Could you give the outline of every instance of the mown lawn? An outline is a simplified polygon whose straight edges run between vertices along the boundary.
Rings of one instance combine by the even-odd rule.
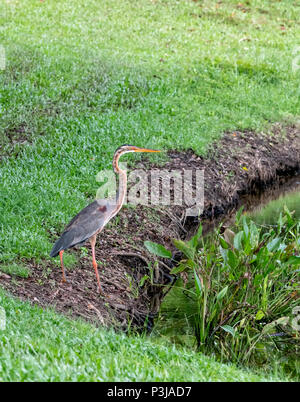
[[[10,0],[0,4],[0,44],[6,55],[6,66],[0,73],[0,178],[0,260],[6,267],[10,264],[25,265],[29,258],[41,262],[48,260],[54,233],[58,233],[74,214],[95,197],[97,188],[96,175],[101,169],[109,168],[114,149],[124,143],[163,149],[177,148],[182,149],[192,148],[200,154],[205,153],[206,146],[227,130],[244,129],[268,130],[269,124],[276,121],[293,121],[299,117],[300,97],[300,70],[297,65],[300,37],[299,23],[300,3],[296,1],[249,0],[245,2],[175,0],[97,1],[56,1]],[[154,348],[149,340],[105,333],[85,324],[74,324],[55,315],[4,298],[7,312],[16,318],[1,335],[3,379],[64,379],[63,368],[71,358],[73,367],[66,379],[126,379],[130,376],[135,379],[172,379],[184,371],[179,364],[181,352],[163,347],[165,361],[174,359],[174,370],[159,369],[157,375],[150,357],[147,370],[140,366],[125,376],[117,360],[121,350],[139,347],[145,343],[149,349]],[[73,332],[87,345],[86,354],[90,355],[98,347],[97,338],[106,340],[102,346],[104,359],[98,365],[96,356],[89,356],[98,368],[97,377],[79,360],[73,359]],[[43,319],[47,329],[52,322],[53,335],[49,351],[39,336]],[[205,358],[187,353],[186,362],[193,358],[195,372],[206,362]],[[74,256],[66,255],[66,264],[74,263]],[[14,357],[8,345],[14,340]],[[25,365],[28,357],[37,363]],[[118,346],[110,348],[110,337]],[[218,369],[215,378],[224,379]]]
[[[82,321],[71,321],[50,310],[43,310],[38,307],[32,307],[27,303],[22,303],[7,297],[4,293],[0,291],[0,299],[1,305],[7,312],[6,323],[7,329],[0,334],[0,381],[262,381],[271,380],[275,381],[281,378],[274,375],[268,376],[256,375],[248,371],[239,369],[234,366],[217,363],[213,359],[187,349],[177,348],[163,341],[153,340],[146,337],[129,336],[111,331],[102,330]]]

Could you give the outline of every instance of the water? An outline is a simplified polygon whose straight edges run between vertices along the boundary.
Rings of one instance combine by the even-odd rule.
[[[248,214],[252,220],[259,224],[266,224],[271,225],[276,224],[279,216],[280,212],[282,212],[285,205],[293,214],[296,219],[300,220],[300,177],[298,176],[288,183],[288,185],[282,188],[281,186],[278,190],[281,192],[277,193],[272,191],[265,198],[265,202],[261,202],[259,206],[255,206],[251,208]],[[270,196],[271,201],[267,200]]]

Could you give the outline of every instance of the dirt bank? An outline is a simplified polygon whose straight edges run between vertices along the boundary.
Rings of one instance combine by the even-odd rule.
[[[194,217],[185,218],[185,206],[175,206],[160,208],[140,206],[134,208],[122,208],[118,220],[114,219],[97,239],[97,257],[102,285],[108,297],[104,298],[98,295],[91,259],[90,248],[87,244],[88,256],[79,249],[68,250],[78,256],[78,265],[67,272],[68,283],[62,285],[59,265],[50,258],[39,265],[33,261],[28,262],[32,275],[28,278],[13,277],[0,272],[0,285],[14,295],[45,307],[50,305],[66,315],[83,318],[104,325],[112,325],[126,330],[129,325],[141,328],[145,326],[151,329],[152,321],[159,308],[164,293],[165,285],[172,281],[169,273],[168,261],[162,259],[157,263],[145,249],[143,242],[149,240],[163,244],[172,250],[172,238],[184,238],[198,225],[199,219]],[[246,195],[270,190],[273,185],[299,173],[300,165],[300,127],[295,126],[285,127],[278,124],[273,126],[271,134],[255,133],[250,131],[226,133],[222,139],[212,145],[206,157],[197,156],[192,150],[185,152],[169,151],[169,160],[163,169],[203,169],[205,182],[204,193],[204,209],[200,220],[208,222],[216,218],[221,218],[235,210],[243,203]],[[145,161],[139,164],[140,168],[149,169],[153,167]]]

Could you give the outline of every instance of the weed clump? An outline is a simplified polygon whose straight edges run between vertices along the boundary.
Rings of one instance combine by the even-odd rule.
[[[173,341],[189,345],[206,354],[214,355],[222,361],[229,361],[239,364],[263,367],[273,364],[280,366],[283,371],[299,376],[299,331],[299,306],[300,288],[299,284],[300,248],[300,222],[294,219],[292,214],[286,209],[280,214],[277,224],[267,227],[258,225],[239,212],[232,230],[227,229],[221,234],[221,226],[206,238],[201,237],[202,228],[188,241],[174,240],[174,244],[182,254],[182,259],[171,272],[179,276],[176,284],[166,297],[162,307],[156,330],[171,337]]]

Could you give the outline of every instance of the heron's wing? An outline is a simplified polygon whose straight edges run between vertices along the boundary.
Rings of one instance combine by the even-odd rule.
[[[109,220],[116,208],[115,200],[96,200],[80,211],[70,222],[66,227],[60,238],[56,241],[50,254],[51,258],[57,256],[61,250],[65,250],[74,246],[77,244],[83,243],[102,229]]]

